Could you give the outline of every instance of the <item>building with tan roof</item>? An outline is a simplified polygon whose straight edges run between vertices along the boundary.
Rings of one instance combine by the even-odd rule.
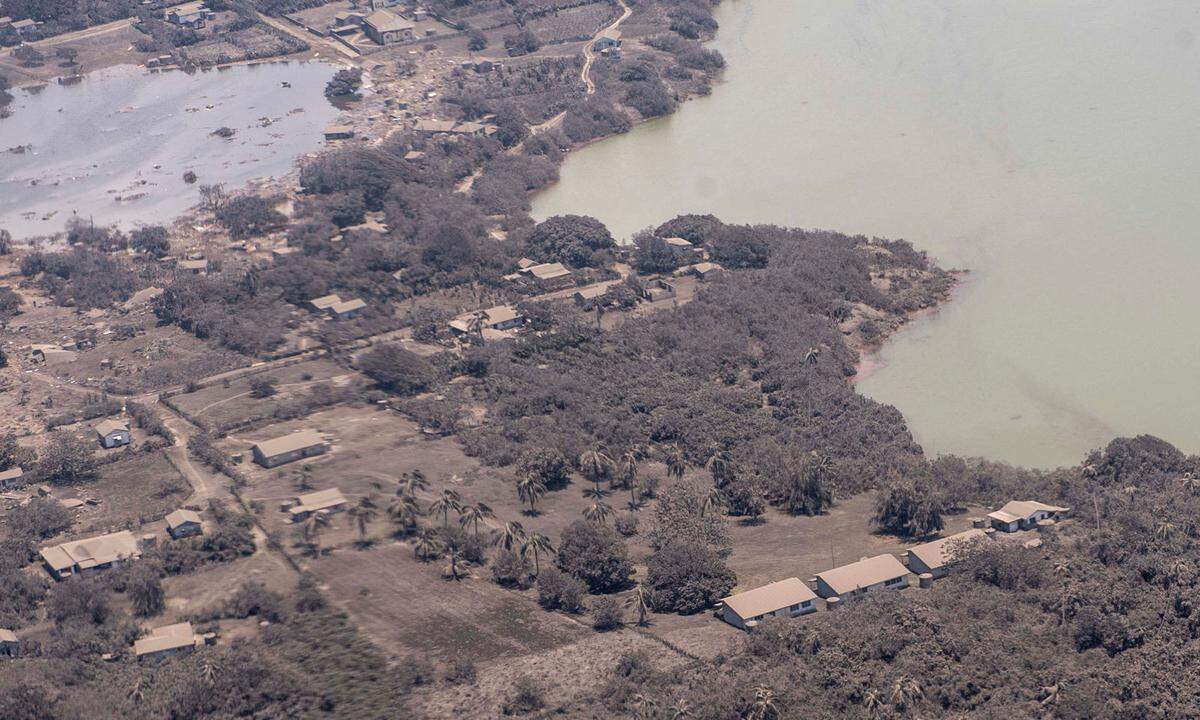
[[[688,273],[694,275],[699,281],[707,281],[716,277],[723,271],[723,267],[717,263],[709,262],[701,262],[693,265],[688,268]]]
[[[195,633],[190,622],[183,622],[156,628],[147,636],[135,641],[133,647],[135,656],[139,661],[146,660],[159,660],[171,655],[189,653],[198,647],[204,644],[203,638]]]
[[[540,285],[558,285],[569,283],[571,279],[571,271],[560,262],[536,264],[520,269],[519,272]]]
[[[865,558],[853,563],[826,571],[817,575],[817,594],[824,598],[837,597],[846,598],[858,596],[878,588],[897,589],[907,587],[909,570],[892,555],[885,554],[869,558]]]
[[[313,430],[307,429],[294,432],[287,435],[255,443],[252,447],[252,452],[255,462],[267,468],[271,468],[301,459],[320,455],[326,452],[327,446],[320,434]]]
[[[793,617],[815,611],[817,595],[799,579],[792,577],[722,599],[721,618],[732,625],[741,629],[749,629],[768,616]]]
[[[346,508],[347,501],[339,488],[330,488],[325,490],[299,495],[295,500],[295,504],[287,510],[293,522],[302,521],[312,514],[317,513],[323,513],[330,514],[340,512]]]
[[[515,328],[524,323],[524,318],[512,305],[502,305],[474,312],[464,313],[458,316],[448,324],[452,331],[463,334],[473,332],[474,318],[478,312],[482,312],[483,328],[500,331]]]
[[[0,490],[6,490],[18,487],[24,484],[23,479],[24,475],[22,467],[14,467],[0,472]]]
[[[907,552],[906,561],[910,570],[917,574],[929,573],[936,578],[944,576],[956,559],[955,555],[964,547],[977,540],[981,540],[987,537],[983,530],[973,529],[910,548]]]
[[[109,418],[98,423],[93,427],[100,445],[105,448],[112,448],[129,444],[131,440],[130,427],[127,421]]]
[[[141,558],[141,553],[136,540],[129,531],[121,531],[114,533],[60,544],[41,549],[40,554],[46,568],[57,581],[76,574],[86,575],[98,570],[123,566],[126,562]]]
[[[988,514],[992,527],[1005,532],[1014,532],[1021,529],[1027,529],[1035,526],[1039,520],[1054,518],[1061,514],[1069,512],[1069,508],[1049,505],[1036,501],[1024,500],[1026,501],[1011,501],[1007,503],[1000,509]]]
[[[18,657],[20,653],[20,643],[16,634],[12,630],[4,628],[0,628],[0,656],[7,657]]]
[[[357,298],[336,303],[327,310],[331,318],[340,320],[351,319],[360,315],[367,306],[364,300]]]
[[[384,45],[413,39],[415,26],[413,23],[387,10],[377,10],[363,19],[362,26],[364,33],[372,40],[380,45]]]
[[[174,511],[166,516],[165,520],[168,533],[175,539],[201,534],[203,532],[200,514],[192,510],[180,508]]]
[[[311,299],[307,302],[309,309],[321,313],[327,313],[330,308],[339,303],[343,302],[342,298],[336,293],[327,295]]]

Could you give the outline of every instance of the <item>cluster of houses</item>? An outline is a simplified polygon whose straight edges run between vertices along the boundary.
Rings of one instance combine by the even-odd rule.
[[[452,120],[420,119],[413,123],[412,128],[415,132],[429,136],[443,135],[454,136],[472,136],[489,137],[495,134],[498,130],[496,125],[486,122]]]
[[[7,31],[15,32],[22,39],[27,39],[33,36],[33,33],[41,23],[32,19],[13,20],[10,16],[0,17],[0,33]]]
[[[822,599],[829,610],[845,602],[879,590],[909,588],[911,574],[918,575],[920,587],[929,587],[934,579],[943,577],[949,572],[961,549],[973,543],[986,541],[989,535],[997,531],[1008,532],[1044,526],[1070,510],[1034,501],[1013,501],[989,515],[992,527],[985,529],[978,527],[910,548],[902,556],[903,562],[892,554],[884,554],[866,558],[819,573],[807,583],[794,577],[723,598],[717,610],[718,616],[735,627],[749,630],[768,617],[794,617],[817,611],[817,600]]]
[[[76,575],[89,575],[97,571],[120,567],[127,563],[141,558],[145,548],[155,546],[158,537],[152,533],[136,538],[129,530],[125,530],[44,547],[39,552],[44,566],[53,578],[60,581]],[[203,534],[203,525],[200,513],[183,507],[165,516],[166,530],[173,540]]]
[[[311,299],[308,303],[309,310],[323,314],[335,320],[347,320],[360,316],[367,306],[364,300],[357,298],[343,299],[337,294],[331,294]]]

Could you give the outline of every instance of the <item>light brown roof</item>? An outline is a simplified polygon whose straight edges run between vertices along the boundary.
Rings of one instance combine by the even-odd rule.
[[[537,262],[531,259],[525,257],[521,257],[517,262],[518,269],[524,269],[529,268],[538,264]]]
[[[393,13],[386,10],[379,10],[365,17],[363,22],[370,25],[380,32],[386,32],[401,31],[415,28],[414,24],[405,19],[400,17]]]
[[[743,619],[749,619],[811,600],[818,596],[799,579],[792,577],[725,598],[721,601]]]
[[[41,549],[40,553],[47,564],[57,571],[67,569],[77,564],[82,570],[111,562],[120,558],[135,558],[140,556],[136,540],[129,531],[121,531],[114,533],[60,544]]]
[[[674,247],[689,248],[694,247],[693,243],[683,238],[675,237],[665,238],[665,243]]]
[[[552,263],[545,263],[533,265],[523,269],[522,272],[525,272],[541,280],[546,280],[560,278],[571,274],[571,271],[562,264],[558,262]]]
[[[114,432],[129,430],[129,422],[109,418],[98,423],[94,427],[95,432],[100,436],[106,436]]]
[[[948,564],[950,560],[948,550],[955,551],[958,546],[974,539],[986,537],[985,531],[978,529],[973,529],[913,547],[908,550],[910,555],[915,556],[931,570],[940,568]]]
[[[995,518],[1003,522],[1008,523],[1027,518],[1040,511],[1059,512],[1066,512],[1068,508],[1044,504],[1037,501],[1009,501],[1000,510],[989,513],[988,517]]]
[[[581,288],[573,295],[581,297],[584,299],[593,299],[603,295],[609,290],[609,285],[605,284],[598,284]]]
[[[352,311],[362,309],[366,307],[366,303],[362,300],[358,298],[352,299],[334,304],[330,310],[336,314],[341,314]]]
[[[323,439],[315,430],[306,429],[291,433],[287,435],[255,443],[254,445],[264,457],[271,457],[325,443]]]
[[[712,271],[719,271],[723,269],[722,266],[716,263],[708,262],[700,262],[702,263],[697,263],[692,266],[692,270],[699,273],[704,273]]]
[[[189,621],[156,628],[149,635],[134,642],[134,655],[141,656],[158,652],[192,646],[197,643],[197,638]]]
[[[347,502],[340,489],[336,487],[297,496],[297,506],[292,509],[293,513],[298,512],[313,512],[342,505]]]
[[[520,318],[514,306],[503,305],[482,310],[486,317],[485,326],[490,327]],[[451,327],[462,332],[468,332],[475,312],[469,312],[458,316],[450,323]]]
[[[328,295],[319,297],[310,300],[309,303],[314,307],[321,310],[327,309],[343,301],[338,294],[330,294]]]
[[[892,579],[908,575],[909,571],[893,555],[884,554],[832,569],[818,574],[819,578],[825,582],[838,596]]]
[[[23,470],[19,467],[14,467],[0,472],[0,483],[21,478],[23,475]]]
[[[205,259],[197,259],[195,260],[183,260],[178,263],[179,267],[186,270],[206,270],[208,266],[208,261]]]
[[[17,636],[12,630],[4,628],[0,628],[0,642],[17,642],[18,640]]]
[[[201,524],[201,518],[199,513],[188,509],[178,509],[167,515],[165,519],[168,527],[172,529],[179,527],[187,523],[192,523]]]
[[[437,133],[447,133],[452,131],[457,123],[452,120],[441,121],[433,119],[423,119],[415,122],[414,129],[420,132]]]

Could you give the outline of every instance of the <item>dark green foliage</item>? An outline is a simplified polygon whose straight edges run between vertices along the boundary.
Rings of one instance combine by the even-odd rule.
[[[270,201],[256,195],[245,195],[226,200],[215,212],[216,220],[230,232],[231,238],[240,239],[261,235],[279,227],[285,222],[286,218],[274,209]]]
[[[625,92],[624,102],[635,109],[645,118],[659,117],[669,113],[675,108],[675,100],[661,80],[655,78],[651,80],[630,83]]]
[[[0,287],[0,322],[5,322],[20,313],[21,300],[21,296],[8,287]]]
[[[524,452],[520,457],[516,470],[517,478],[530,476],[538,478],[548,490],[563,489],[569,482],[570,465],[566,458],[558,451],[546,448],[535,448]]]
[[[671,540],[654,552],[647,561],[647,573],[645,584],[651,591],[652,602],[656,610],[664,612],[695,613],[710,607],[718,600],[728,595],[736,583],[736,576],[727,566],[721,553],[708,546],[679,540]]]
[[[358,91],[362,84],[362,69],[356,67],[339,70],[327,84],[324,92],[325,96],[331,100],[344,99],[360,99]]]
[[[674,249],[662,238],[644,231],[633,238],[635,247],[633,259],[634,266],[640,273],[669,273],[675,270],[679,265],[679,259]]]
[[[258,292],[220,278],[188,276],[180,277],[170,284],[154,302],[154,311],[161,321],[178,325],[202,339],[211,339],[228,348],[249,355],[263,354],[282,343],[286,329],[285,324],[290,309],[279,300],[278,293]]]
[[[557,261],[573,266],[591,266],[599,264],[602,258],[600,252],[611,249],[615,243],[608,229],[597,219],[585,216],[566,215],[551,217],[535,226],[527,238],[531,253],[538,259],[548,262]]]
[[[176,575],[194,571],[207,564],[228,562],[253,555],[255,548],[253,535],[249,528],[250,523],[247,521],[220,525],[208,534],[164,542],[145,557],[154,559],[167,575]]]
[[[874,521],[878,527],[886,532],[906,537],[921,538],[941,530],[944,525],[942,514],[944,510],[941,499],[933,489],[922,484],[899,482],[893,484],[882,491],[876,505]]]
[[[63,431],[52,433],[37,469],[37,474],[40,479],[54,485],[72,485],[96,479],[98,464],[90,445]]]
[[[619,628],[624,624],[624,613],[622,605],[617,599],[607,596],[602,596],[594,599],[590,606],[593,628],[599,631],[603,632]]]
[[[628,132],[632,125],[628,117],[608,101],[598,98],[593,98],[570,108],[562,123],[564,132],[571,141],[581,143],[600,137]]]
[[[633,573],[633,567],[623,540],[619,534],[605,525],[581,520],[573,523],[563,531],[558,547],[557,564],[561,570],[581,579],[592,593],[604,593],[618,591],[628,587]]]
[[[437,373],[433,366],[424,358],[395,344],[386,344],[375,347],[363,355],[358,362],[359,369],[383,388],[401,395],[411,395],[423,391],[436,379]]]
[[[586,585],[578,578],[553,568],[545,568],[537,577],[538,602],[546,610],[560,610],[570,613],[576,613],[581,611],[583,606],[583,598],[587,590]]]

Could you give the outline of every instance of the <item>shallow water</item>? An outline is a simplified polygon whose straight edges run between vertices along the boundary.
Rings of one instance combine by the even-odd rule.
[[[880,353],[881,367],[858,385],[863,392],[900,408],[928,452],[984,456],[1042,468],[1071,463],[1116,435],[1152,432],[1190,451],[1200,451],[1200,281],[1200,173],[1196,171],[1200,152],[1200,6],[1190,2],[915,0],[901,4],[852,0],[727,0],[718,10],[722,29],[716,42],[731,66],[711,97],[688,103],[676,115],[574,153],[562,168],[562,181],[536,199],[535,216],[577,212],[595,215],[622,237],[681,212],[713,212],[727,221],[768,222],[908,239],[949,265],[972,270],[951,304],[900,333]]]
[[[324,86],[337,68],[321,63],[288,62],[243,66],[190,74],[180,72],[154,73],[127,65],[88,74],[79,85],[47,85],[38,93],[14,89],[13,117],[0,121],[0,225],[18,238],[60,231],[72,214],[102,224],[117,223],[123,226],[168,221],[199,201],[199,184],[223,183],[232,189],[252,179],[285,175],[293,169],[296,157],[322,147],[322,130],[339,113],[323,97]],[[224,125],[237,131],[228,141],[210,134]],[[195,172],[200,180],[189,186],[181,180],[186,169]],[[2,151],[16,146],[32,146],[23,155]]]

